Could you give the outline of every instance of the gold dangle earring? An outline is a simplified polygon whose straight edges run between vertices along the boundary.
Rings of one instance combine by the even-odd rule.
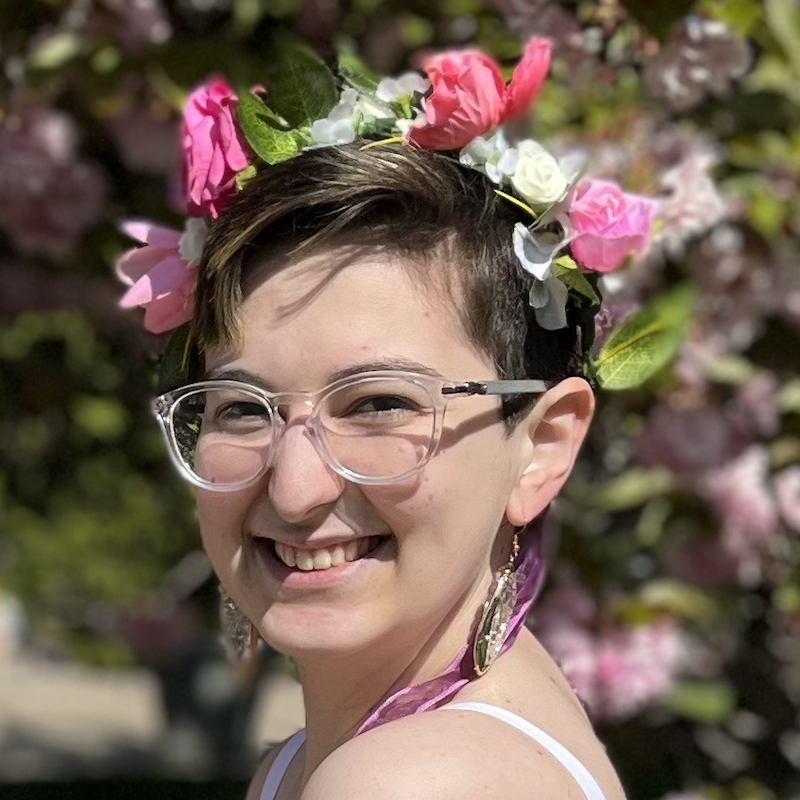
[[[516,603],[517,591],[517,583],[515,571],[515,562],[520,549],[518,535],[515,530],[513,537],[511,554],[508,562],[498,573],[491,596],[485,604],[483,613],[476,632],[473,649],[474,667],[476,675],[480,677],[486,673],[501,651]]]
[[[220,619],[226,650],[233,661],[242,664],[255,663],[259,636],[256,628],[237,606],[224,587],[220,585]]]

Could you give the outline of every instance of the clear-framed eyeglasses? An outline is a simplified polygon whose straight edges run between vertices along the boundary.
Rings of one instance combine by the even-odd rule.
[[[541,380],[502,380],[454,382],[431,375],[392,370],[358,374],[338,380],[314,392],[271,392],[238,380],[204,380],[163,394],[154,400],[153,409],[161,423],[173,461],[183,476],[196,486],[206,490],[223,492],[241,490],[255,483],[272,465],[278,444],[286,426],[286,406],[301,401],[311,408],[304,422],[309,437],[322,460],[341,477],[358,484],[382,485],[402,482],[422,469],[435,453],[441,437],[445,408],[451,399],[473,396],[496,396],[545,393],[550,385]]]

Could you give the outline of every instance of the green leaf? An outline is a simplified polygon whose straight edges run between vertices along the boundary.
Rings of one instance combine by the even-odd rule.
[[[637,22],[662,41],[666,39],[673,25],[685,16],[696,5],[696,0],[621,0],[623,6]]]
[[[326,117],[337,102],[338,96],[334,76],[322,60],[317,57],[311,50],[301,45],[284,45],[278,56],[278,70],[269,85],[269,100],[271,108],[288,122],[292,129],[310,125],[315,121]]]
[[[258,171],[256,165],[250,165],[236,174],[235,180],[236,190],[240,191],[257,175]]]
[[[237,119],[245,137],[255,153],[267,164],[275,164],[292,159],[300,153],[302,148],[301,136],[298,131],[284,129],[279,118],[264,102],[248,91],[238,93]]]
[[[762,16],[762,10],[759,3],[755,0],[713,0],[705,4],[711,16],[725,23],[740,37],[747,37]]]
[[[196,349],[193,345],[190,334],[191,323],[186,323],[175,330],[170,339],[159,363],[157,388],[158,392],[166,392],[192,382],[199,374],[199,361]]]
[[[691,313],[695,291],[689,284],[684,284],[658,298],[647,307],[630,317],[610,336],[595,362],[598,380],[603,389],[618,390],[634,388],[642,384],[673,360],[681,345]]]
[[[657,611],[667,611],[676,616],[690,621],[701,622],[712,619],[715,612],[715,604],[706,593],[688,585],[672,579],[663,578],[654,580],[644,585],[640,593],[640,600],[649,607]]]
[[[32,51],[29,57],[29,64],[33,69],[52,70],[63,68],[68,63],[80,55],[84,50],[86,43],[84,39],[76,33],[71,31],[62,31],[47,39]]]
[[[341,78],[352,87],[361,92],[368,94],[375,94],[380,78],[366,66],[357,55],[350,44],[340,43],[338,50],[337,70]]]
[[[664,705],[675,714],[693,721],[708,724],[719,724],[725,722],[735,710],[736,704],[736,694],[734,688],[729,684],[723,681],[713,682],[687,682],[676,685],[663,699]]]
[[[396,129],[396,120],[393,118],[375,119],[365,123],[361,123],[356,126],[359,135],[365,138],[375,140],[393,138],[392,135]]]
[[[553,263],[551,274],[562,281],[569,289],[587,298],[594,304],[600,304],[600,298],[591,285],[582,271],[577,268],[577,264],[569,256],[556,259]]]
[[[795,378],[786,382],[779,392],[777,399],[777,405],[781,412],[786,414],[791,413],[800,414],[800,379]]]
[[[604,511],[621,511],[639,507],[652,498],[663,496],[674,490],[676,483],[673,473],[665,469],[630,468],[618,476],[601,485],[585,486],[573,482],[577,493],[585,504]]]
[[[764,7],[765,18],[770,31],[779,43],[792,64],[795,77],[800,73],[800,8],[794,0],[765,0]]]

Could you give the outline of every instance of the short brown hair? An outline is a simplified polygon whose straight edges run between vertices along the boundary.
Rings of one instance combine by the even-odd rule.
[[[288,246],[294,253],[343,241],[383,248],[403,256],[422,274],[430,265],[439,270],[425,284],[450,286],[467,337],[494,361],[499,377],[513,379],[533,378],[554,382],[581,373],[578,327],[572,319],[567,328],[549,332],[538,325],[528,301],[532,277],[523,270],[513,251],[512,234],[516,221],[530,222],[521,210],[495,194],[493,185],[483,174],[459,165],[455,155],[410,149],[401,145],[379,145],[363,149],[363,142],[311,150],[290,161],[264,169],[231,199],[210,231],[199,270],[192,335],[201,351],[236,341],[240,334],[238,316],[246,277],[271,249]],[[517,396],[503,404],[503,417],[511,422],[529,407],[534,398]]]

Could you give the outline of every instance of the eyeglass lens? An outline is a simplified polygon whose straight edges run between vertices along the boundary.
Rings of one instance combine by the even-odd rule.
[[[413,470],[426,459],[432,447],[435,433],[436,407],[430,388],[408,378],[388,377],[367,377],[338,387],[319,398],[315,411],[316,422],[312,427],[319,448],[332,466],[365,479],[393,479]],[[277,414],[259,395],[238,387],[215,387],[197,390],[182,397],[173,408],[172,427],[177,453],[187,469],[202,481],[222,487],[244,484],[261,473],[271,456],[270,449],[281,421],[274,419]]]

